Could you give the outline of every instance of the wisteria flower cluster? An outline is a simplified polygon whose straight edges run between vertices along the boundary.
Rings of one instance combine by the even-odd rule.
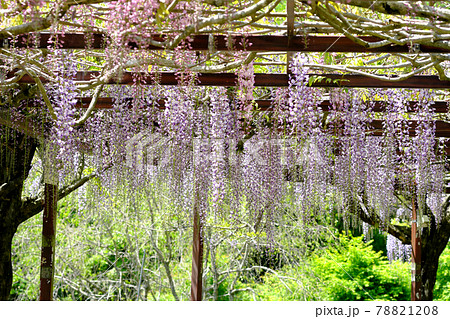
[[[67,169],[61,171],[61,179],[72,178],[82,165],[85,170],[97,170],[102,191],[112,192],[124,183],[136,189],[157,183],[170,191],[175,209],[189,217],[195,204],[200,209],[203,222],[220,218],[236,222],[245,221],[257,231],[265,231],[270,239],[275,230],[274,226],[284,211],[285,199],[292,195],[305,224],[328,220],[331,211],[338,211],[346,227],[360,227],[362,220],[376,219],[379,226],[386,231],[394,218],[403,223],[410,218],[410,211],[404,209],[399,215],[397,195],[416,196],[422,204],[421,214],[432,212],[439,219],[439,192],[443,187],[443,165],[437,164],[440,154],[436,154],[435,127],[432,106],[433,96],[427,91],[371,90],[334,89],[330,93],[330,108],[325,110],[319,105],[326,97],[323,91],[309,86],[308,70],[303,66],[307,59],[299,54],[294,60],[288,88],[276,91],[276,113],[271,124],[267,117],[241,107],[241,98],[247,102],[253,99],[253,72],[251,64],[241,70],[238,86],[244,95],[237,99],[232,96],[233,91],[213,87],[205,88],[193,86],[191,82],[163,89],[159,86],[142,86],[138,80],[132,88],[110,87],[105,92],[114,99],[114,110],[98,110],[82,126],[74,127],[74,123],[81,111],[76,108],[76,94],[73,82],[76,65],[68,63],[72,58],[60,56],[59,86],[47,88],[57,117],[46,132],[48,140],[58,146],[56,161]],[[374,102],[383,104],[387,111],[382,114],[374,111]],[[418,102],[412,111],[408,103],[413,95]],[[375,129],[375,121],[382,121],[382,131]],[[160,100],[164,100],[164,111],[158,111]],[[390,247],[397,247],[391,237]]]

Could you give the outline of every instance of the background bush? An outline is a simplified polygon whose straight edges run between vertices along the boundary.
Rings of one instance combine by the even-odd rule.
[[[386,257],[384,257],[380,251],[376,252],[372,247],[371,242],[365,243],[362,236],[358,237],[348,237],[341,234],[337,244],[332,247],[323,250],[312,258],[312,266],[317,276],[322,282],[322,297],[326,300],[410,300],[410,268],[409,263],[403,263],[398,261],[389,263]]]
[[[434,290],[434,300],[450,301],[450,245],[447,245],[447,247],[441,255],[439,261],[439,267],[438,267],[436,283]]]

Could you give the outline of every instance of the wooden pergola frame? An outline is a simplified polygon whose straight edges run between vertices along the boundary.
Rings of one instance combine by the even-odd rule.
[[[220,51],[241,50],[251,52],[273,52],[287,55],[290,62],[293,52],[361,52],[384,53],[408,53],[412,50],[407,46],[391,45],[368,49],[343,36],[295,36],[293,32],[294,24],[294,8],[292,0],[287,1],[287,36],[259,35],[246,36],[234,35],[227,37],[223,35],[194,35],[190,44],[190,49],[196,51],[216,50]],[[450,81],[442,81],[435,75],[417,75],[406,79],[395,81],[395,77],[389,76],[384,78],[379,76],[373,77],[351,74],[311,74],[316,80],[310,84],[315,87],[394,88],[450,89]],[[52,300],[54,264],[54,246],[56,218],[57,186],[45,183],[45,201],[43,219],[43,225],[40,300]],[[199,212],[194,207],[193,262],[191,300],[202,300],[202,238],[200,230]],[[413,219],[411,236],[413,248],[412,259],[412,285],[411,300],[420,300],[420,244],[420,239],[415,221],[417,204],[413,198]],[[86,49],[101,50],[109,40],[103,34],[91,34],[88,41],[84,34],[65,34],[64,40],[59,47],[63,49]],[[42,33],[33,37],[25,35],[4,42],[2,46],[7,47],[45,49],[52,34]],[[197,75],[199,86],[235,86],[238,77],[233,73],[202,73]],[[264,87],[288,87],[289,74],[255,74],[255,86]],[[155,77],[147,74],[139,77],[146,85],[178,85],[176,73],[158,73],[158,83],[153,82]],[[125,71],[120,78],[110,80],[107,84],[128,85],[134,83],[134,74]],[[443,121],[436,121],[436,137],[450,137],[450,124]],[[77,72],[74,80],[89,82],[99,77],[99,71]],[[450,50],[422,45],[414,50],[424,53],[450,53]],[[98,98],[96,108],[101,109],[112,108],[113,101],[109,98]],[[444,101],[437,101],[433,106],[437,113],[448,113],[448,103]],[[271,100],[257,100],[260,111],[271,111]],[[35,79],[24,73],[18,83],[35,83]],[[376,136],[382,129],[382,121],[371,121]],[[76,107],[85,108],[90,102],[91,98],[80,98]],[[383,104],[377,101],[374,110],[383,113]],[[325,111],[329,109],[330,101],[323,101],[320,105]],[[165,48],[149,45],[145,50],[165,50]],[[365,41],[374,42],[380,39],[372,37],[359,37]],[[139,48],[136,43],[131,41],[126,44],[131,49]],[[154,35],[153,40],[164,41],[164,35]],[[164,101],[159,101],[157,108],[164,108]],[[413,122],[410,134],[415,134]],[[46,82],[46,78],[41,78],[41,82]]]
[[[328,74],[309,74],[310,78],[315,78],[315,81],[311,83],[311,87],[342,87],[365,88],[398,88],[421,89],[450,89],[450,81],[441,81],[438,76],[432,75],[418,75],[403,79],[396,80],[396,76],[379,76],[376,78],[363,75],[348,74]],[[177,73],[171,72],[163,72],[155,74],[138,74],[130,72],[123,72],[119,78],[113,78],[104,84],[119,85],[131,85],[137,80],[146,85],[160,85],[175,86],[179,84]],[[235,86],[237,82],[237,76],[233,73],[197,73],[198,86]],[[254,86],[259,87],[287,87],[289,84],[289,74],[255,73]],[[87,83],[100,77],[100,72],[96,71],[85,71],[76,73],[74,80]],[[35,83],[35,79],[27,74],[23,74],[18,83]],[[49,83],[47,79],[40,77],[41,83]]]
[[[272,52],[276,53],[285,52],[320,52],[359,53],[363,52],[380,53],[410,53],[412,49],[406,45],[389,45],[372,48],[368,48],[356,43],[345,37],[335,35],[319,36],[309,35],[301,36],[292,34],[287,36],[279,35],[250,35],[246,36],[236,35],[224,36],[226,35],[212,35],[198,34],[191,37],[187,50],[196,51],[236,51],[259,52]],[[87,36],[80,33],[69,33],[64,35],[64,42],[58,46],[62,49],[76,49],[83,50],[87,48],[94,50],[99,50],[104,49],[109,39],[102,34],[95,33]],[[13,41],[9,40],[4,43],[4,46],[13,46],[19,48],[27,48],[44,49],[48,47],[48,43],[52,36],[50,33],[41,33],[34,36],[26,35],[20,36]],[[438,47],[434,47],[427,45],[421,45],[414,48],[414,53],[450,53],[450,50]],[[142,48],[135,41],[130,41],[125,44],[131,49],[160,50],[164,50],[167,48],[151,45]],[[380,39],[370,36],[361,36],[360,39],[369,42],[376,42]],[[160,35],[154,35],[152,39],[159,42],[164,41],[165,37]]]

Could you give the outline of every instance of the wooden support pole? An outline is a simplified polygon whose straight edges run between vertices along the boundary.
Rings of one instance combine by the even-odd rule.
[[[294,0],[287,0],[287,4],[286,8],[287,14],[287,30],[288,42],[288,46],[289,48],[292,44],[292,39],[294,35],[294,29],[295,11]],[[291,64],[293,59],[294,53],[292,52],[288,52],[287,55],[287,63],[286,70],[287,74],[293,73],[291,71]]]
[[[57,185],[45,183],[44,198],[45,203],[43,217],[42,242],[41,259],[40,282],[40,301],[51,301],[53,298],[53,289],[55,248],[56,218],[58,195],[58,189]]]
[[[412,213],[411,236],[412,252],[411,287],[411,301],[420,301],[422,296],[421,295],[421,283],[422,285],[421,276],[421,243],[420,234],[418,230],[418,216],[417,209],[418,211],[417,199],[413,195],[412,202]]]
[[[202,226],[198,205],[197,197],[194,202],[193,231],[193,257],[192,264],[191,287],[191,301],[202,301],[202,271],[203,253],[203,249]]]

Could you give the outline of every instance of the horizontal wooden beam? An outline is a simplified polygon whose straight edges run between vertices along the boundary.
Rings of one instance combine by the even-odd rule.
[[[393,44],[370,49],[358,44],[343,36],[294,36],[290,38],[286,35],[250,35],[246,36],[234,35],[228,37],[224,35],[206,35],[202,34],[192,36],[187,49],[197,51],[219,50],[217,51],[242,50],[253,52],[284,52],[288,51],[295,52],[365,52],[388,53],[407,53],[412,51],[406,44],[402,46]],[[101,34],[93,34],[87,35],[79,33],[67,33],[63,37],[59,37],[60,41],[58,47],[64,49],[104,49],[106,45],[107,40],[105,36]],[[9,40],[4,46],[12,45],[22,48],[28,47],[33,48],[47,48],[52,41],[50,33],[42,33],[37,36],[33,35],[25,35],[19,36],[17,40],[13,41]],[[442,48],[423,45],[414,48],[414,52],[433,53],[450,53],[450,50]],[[370,36],[359,36],[360,39],[367,42],[374,42],[381,41],[381,39]],[[163,50],[164,48],[156,46],[148,45],[143,49],[150,50]],[[153,35],[153,40],[161,42],[165,40],[165,36]],[[130,49],[139,48],[136,42],[130,41],[127,44]]]
[[[438,137],[450,137],[450,123],[439,120],[434,122],[436,127],[435,136]],[[384,120],[372,120],[369,125],[370,127],[368,133],[372,135],[379,136],[383,134],[384,127],[383,126]],[[113,98],[99,98],[96,105],[96,109],[113,109]],[[273,111],[272,101],[270,100],[255,100],[258,106],[261,111]],[[437,113],[447,113],[448,102],[438,101],[432,105]],[[79,98],[75,107],[82,108],[87,108],[92,98]],[[409,120],[409,133],[411,136],[415,136],[418,123],[416,120]],[[384,102],[374,102],[373,111],[378,112],[384,112],[385,110]],[[325,112],[330,110],[331,104],[329,100],[321,102],[318,106],[322,108]],[[158,100],[154,106],[161,110],[165,109],[164,100]],[[418,102],[409,101],[407,107],[409,111],[414,111],[414,105]],[[132,108],[132,99],[130,98],[125,102],[129,102],[127,107]]]
[[[438,120],[434,122],[435,124],[435,137],[450,137],[450,123],[444,121]],[[384,121],[382,120],[372,120],[369,125],[374,129],[370,132],[374,135],[382,135],[385,128],[383,127]],[[416,131],[418,124],[419,123],[415,120],[410,120],[409,122],[408,120],[409,126],[409,135],[412,136],[416,136]]]
[[[385,77],[386,81],[361,75],[315,74],[310,74],[309,77],[317,77],[310,86],[317,87],[343,87],[366,88],[400,88],[423,89],[450,89],[450,81],[441,81],[438,76],[430,75],[417,75],[401,81],[393,81],[396,77]],[[124,72],[120,78],[110,80],[107,84],[116,84],[129,85],[135,83],[138,77],[142,84],[152,85],[156,84],[163,85],[178,85],[178,75],[174,73],[143,74],[142,76],[137,77],[130,72]],[[237,82],[237,76],[233,73],[197,73],[197,85],[202,86],[235,86]],[[254,85],[258,87],[286,87],[289,83],[289,74],[282,74],[256,73]],[[93,81],[101,75],[96,71],[77,72],[74,81]],[[24,75],[19,81],[19,83],[35,83],[34,79],[28,75]],[[41,82],[49,82],[45,79],[41,78]]]
[[[99,98],[96,104],[96,109],[112,109],[114,101],[113,98]],[[442,101],[435,101],[431,106],[431,107],[435,113],[448,113],[448,102]],[[254,100],[258,106],[259,110],[264,111],[269,111],[273,110],[273,100]],[[379,101],[372,101],[372,111],[377,112],[385,112],[385,102]],[[80,108],[87,108],[89,105],[92,99],[88,97],[84,97],[78,99],[76,106]],[[323,100],[318,106],[322,108],[324,112],[330,111],[331,107],[331,102],[328,100]],[[417,101],[408,101],[406,106],[408,112],[414,112]],[[165,108],[165,104],[164,100],[160,100],[156,102],[155,106],[161,109]],[[132,106],[132,98],[128,98],[124,100],[128,102],[130,109]]]

